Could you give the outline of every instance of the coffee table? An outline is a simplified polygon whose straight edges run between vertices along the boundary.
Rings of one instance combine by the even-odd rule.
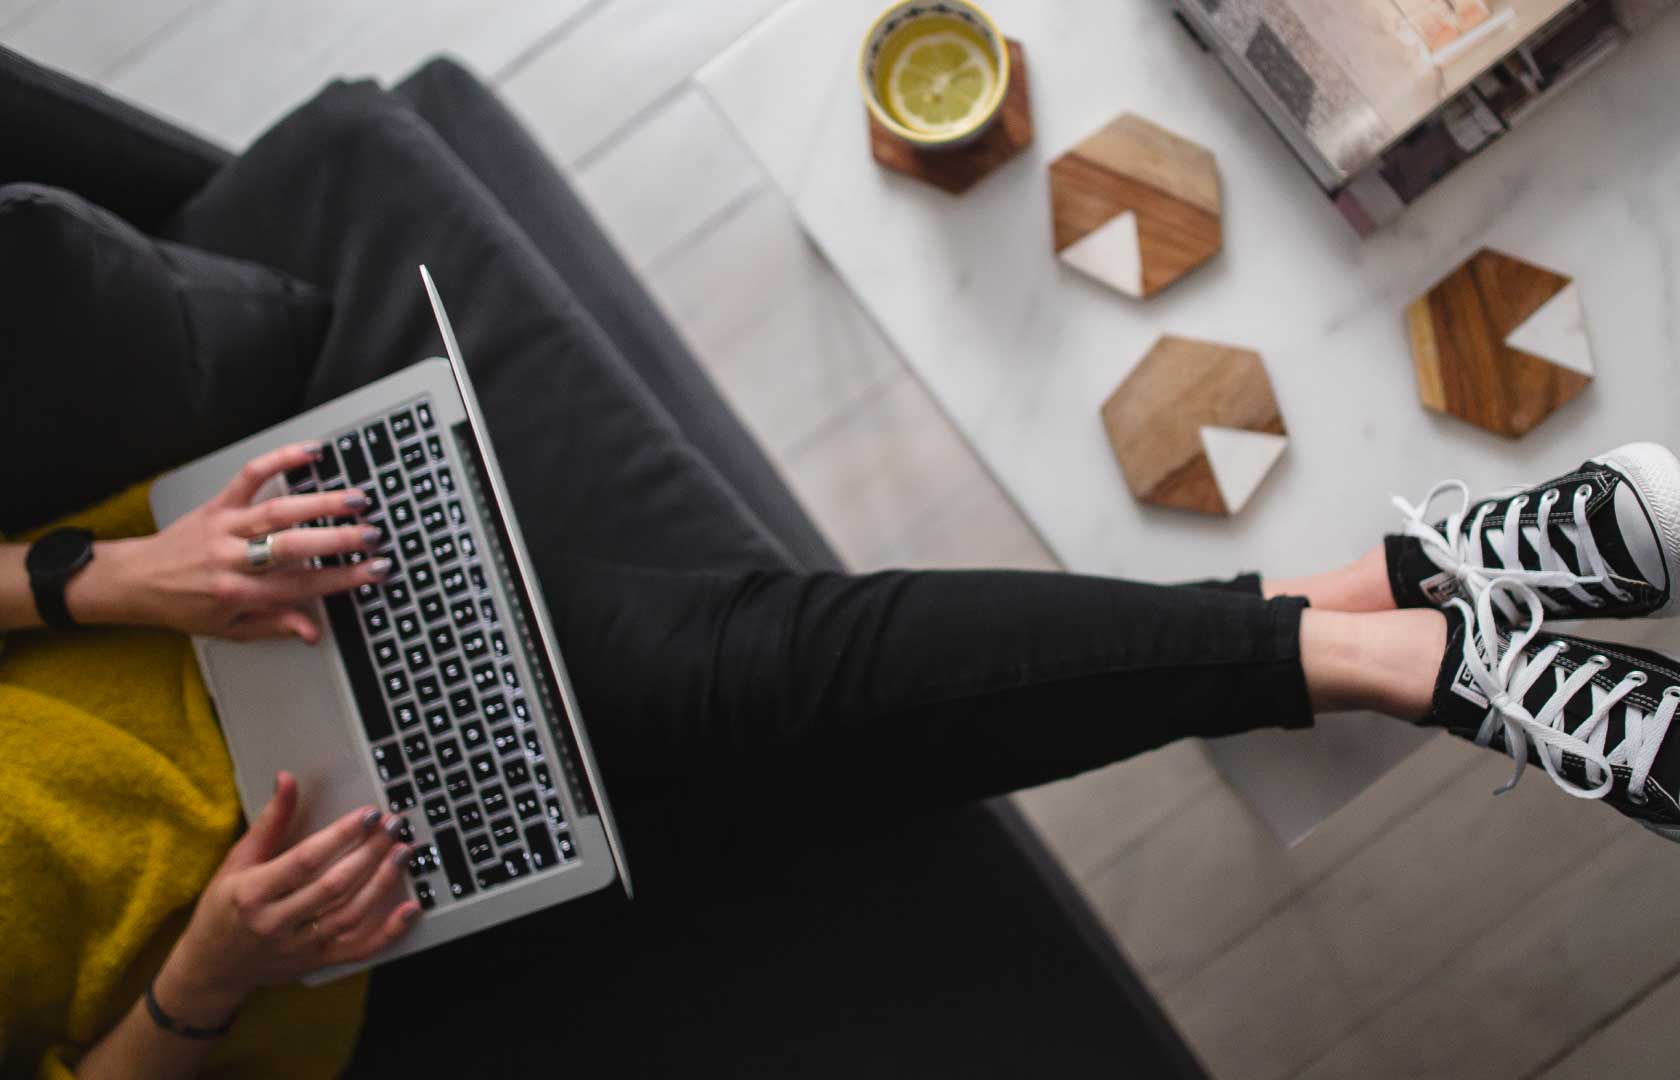
[[[1198,50],[1159,0],[986,0],[1001,28],[1024,44],[1032,80],[1035,145],[958,198],[881,169],[872,161],[853,63],[860,36],[885,0],[797,0],[764,22],[700,73],[700,82],[789,200],[804,228],[1068,569],[1166,582],[1250,569],[1284,577],[1338,564],[1366,550],[1397,523],[1389,494],[1418,498],[1439,478],[1460,477],[1480,491],[1547,476],[1633,438],[1680,442],[1680,121],[1667,102],[1680,45],[1680,16],[1654,26],[1371,238],[1360,241],[1216,61]],[[1406,303],[1483,244],[1553,268],[1578,280],[1599,369],[1595,384],[1524,439],[1512,442],[1420,407],[1402,314]],[[1291,438],[1289,451],[1240,516],[1225,520],[1140,505],[1128,493],[1099,423],[1098,405],[1163,332],[1240,344],[1264,355]],[[1180,133],[1217,154],[1224,188],[1225,249],[1210,263],[1146,302],[1118,295],[1058,262],[1052,253],[1047,163],[1115,115],[1129,109]],[[1310,734],[1268,732],[1209,742],[1216,763],[1279,837],[1292,842],[1413,749],[1423,736],[1391,721],[1359,715],[1326,719]],[[1624,639],[1680,647],[1675,627],[1648,623],[1617,628]]]

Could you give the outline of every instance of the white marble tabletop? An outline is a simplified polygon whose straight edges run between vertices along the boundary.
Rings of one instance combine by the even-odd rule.
[[[797,0],[704,69],[698,79],[787,196],[805,228],[1069,570],[1166,581],[1252,569],[1288,576],[1338,564],[1368,549],[1396,524],[1389,494],[1418,498],[1439,478],[1461,477],[1479,491],[1552,474],[1630,439],[1680,444],[1680,113],[1675,107],[1680,16],[1659,22],[1368,240],[1359,240],[1215,59],[1194,47],[1160,0],[987,0],[988,11],[1026,50],[1036,131],[1034,146],[958,199],[880,168],[871,160],[854,68],[858,40],[884,0]],[[1595,383],[1524,439],[1512,442],[1420,407],[1402,314],[1406,303],[1483,244],[1576,277],[1599,369]],[[1228,342],[1263,353],[1292,443],[1241,515],[1228,520],[1145,507],[1129,495],[1098,420],[1098,405],[1163,332]],[[1154,298],[1138,302],[1097,285],[1052,254],[1047,163],[1121,111],[1134,111],[1207,147],[1217,155],[1224,189],[1225,249],[1209,263]],[[1367,718],[1324,727],[1318,736],[1223,740],[1212,744],[1227,773],[1281,836],[1292,839],[1407,752],[1414,733]],[[1653,640],[1680,646],[1674,627]]]

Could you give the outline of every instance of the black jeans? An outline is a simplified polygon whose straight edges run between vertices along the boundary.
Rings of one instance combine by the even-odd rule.
[[[368,86],[333,87],[260,139],[168,224],[171,237],[269,264],[329,289],[335,306],[332,329],[302,397],[321,402],[439,350],[413,264],[428,262],[450,307],[604,772],[639,890],[635,916],[603,893],[377,969],[356,1071],[379,1071],[408,1053],[441,1072],[450,1055],[467,1074],[525,1075],[567,1036],[544,1022],[541,997],[499,978],[506,972],[608,971],[629,948],[649,948],[650,926],[691,934],[686,899],[791,850],[820,850],[822,830],[904,829],[913,810],[1007,791],[1102,765],[1182,737],[1311,723],[1298,649],[1299,600],[1262,600],[1256,579],[1174,588],[1063,574],[1004,572],[892,572],[859,576],[810,570],[822,552],[764,524],[780,511],[774,499],[737,491],[751,464],[729,463],[728,431],[672,416],[661,404],[712,392],[677,383],[699,371],[541,155],[505,156],[524,137],[493,111],[464,115],[471,87],[435,87],[424,74],[397,97]],[[435,1038],[441,994],[455,1022],[447,1041]]]

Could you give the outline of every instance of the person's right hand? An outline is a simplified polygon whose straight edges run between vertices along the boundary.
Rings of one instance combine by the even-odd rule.
[[[400,819],[369,806],[358,809],[284,850],[281,845],[297,809],[298,787],[292,775],[280,773],[273,797],[231,850],[202,893],[188,925],[159,972],[154,987],[160,1004],[170,1015],[195,1027],[216,1027],[233,1014],[254,989],[293,981],[323,967],[363,962],[402,936],[419,917],[419,903],[403,896],[409,847],[394,840]]]
[[[313,645],[321,631],[299,607],[308,600],[384,579],[392,568],[388,559],[366,558],[354,565],[310,567],[310,557],[373,553],[380,543],[379,530],[363,524],[299,528],[318,519],[354,517],[369,505],[365,493],[358,489],[285,496],[253,502],[263,485],[284,471],[308,465],[320,451],[316,444],[297,444],[266,453],[246,464],[221,493],[152,536],[98,543],[93,562],[67,586],[66,601],[77,622],[144,625],[240,640],[290,635]],[[275,566],[261,573],[252,567],[246,554],[250,540],[270,535]]]

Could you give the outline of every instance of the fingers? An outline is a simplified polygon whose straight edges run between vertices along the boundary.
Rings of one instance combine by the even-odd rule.
[[[296,810],[298,799],[298,788],[296,780],[291,774],[283,771],[277,774],[274,794],[227,856],[226,865],[236,868],[253,866],[271,859],[279,851]]]
[[[260,901],[272,901],[298,890],[323,873],[343,852],[362,841],[378,827],[381,815],[375,807],[365,806],[344,815],[253,870],[250,885],[253,898]]]
[[[377,927],[391,907],[404,899],[403,882],[406,876],[406,867],[412,851],[408,845],[396,845],[371,868],[372,872],[360,883],[359,888],[339,905],[319,917],[319,937],[330,946],[342,938],[354,938]]]
[[[329,519],[362,512],[368,509],[370,502],[364,491],[353,488],[349,490],[282,496],[264,500],[232,515],[232,531],[244,539],[273,533],[319,519]]]
[[[301,611],[293,608],[284,608],[272,611],[239,616],[226,626],[222,636],[234,641],[251,641],[275,638],[295,638],[312,645],[320,640],[320,630],[312,619]]]
[[[328,951],[328,964],[357,963],[367,960],[400,938],[415,924],[420,914],[420,905],[415,900],[407,900],[393,908],[380,919],[366,918],[357,929],[334,940]]]
[[[268,614],[270,610],[294,605],[313,598],[344,591],[362,584],[383,582],[391,573],[392,565],[389,559],[375,557],[353,565],[291,571],[259,575],[230,571],[222,582],[220,600],[231,609],[243,611],[247,615]]]
[[[289,528],[272,534],[271,542],[275,560],[281,563],[295,563],[308,558],[360,551],[371,552],[383,541],[383,532],[371,525],[340,526],[311,528]]]
[[[295,444],[268,452],[248,462],[232,479],[217,498],[227,507],[248,506],[260,488],[271,478],[287,470],[307,465],[320,458],[321,445],[317,442]]]
[[[328,937],[325,914],[351,900],[390,857],[400,819],[392,816],[376,822],[378,826],[364,833],[359,843],[342,854],[316,877],[276,903],[276,918],[283,923],[296,924],[321,918],[320,934]],[[406,861],[406,848],[398,853]]]

